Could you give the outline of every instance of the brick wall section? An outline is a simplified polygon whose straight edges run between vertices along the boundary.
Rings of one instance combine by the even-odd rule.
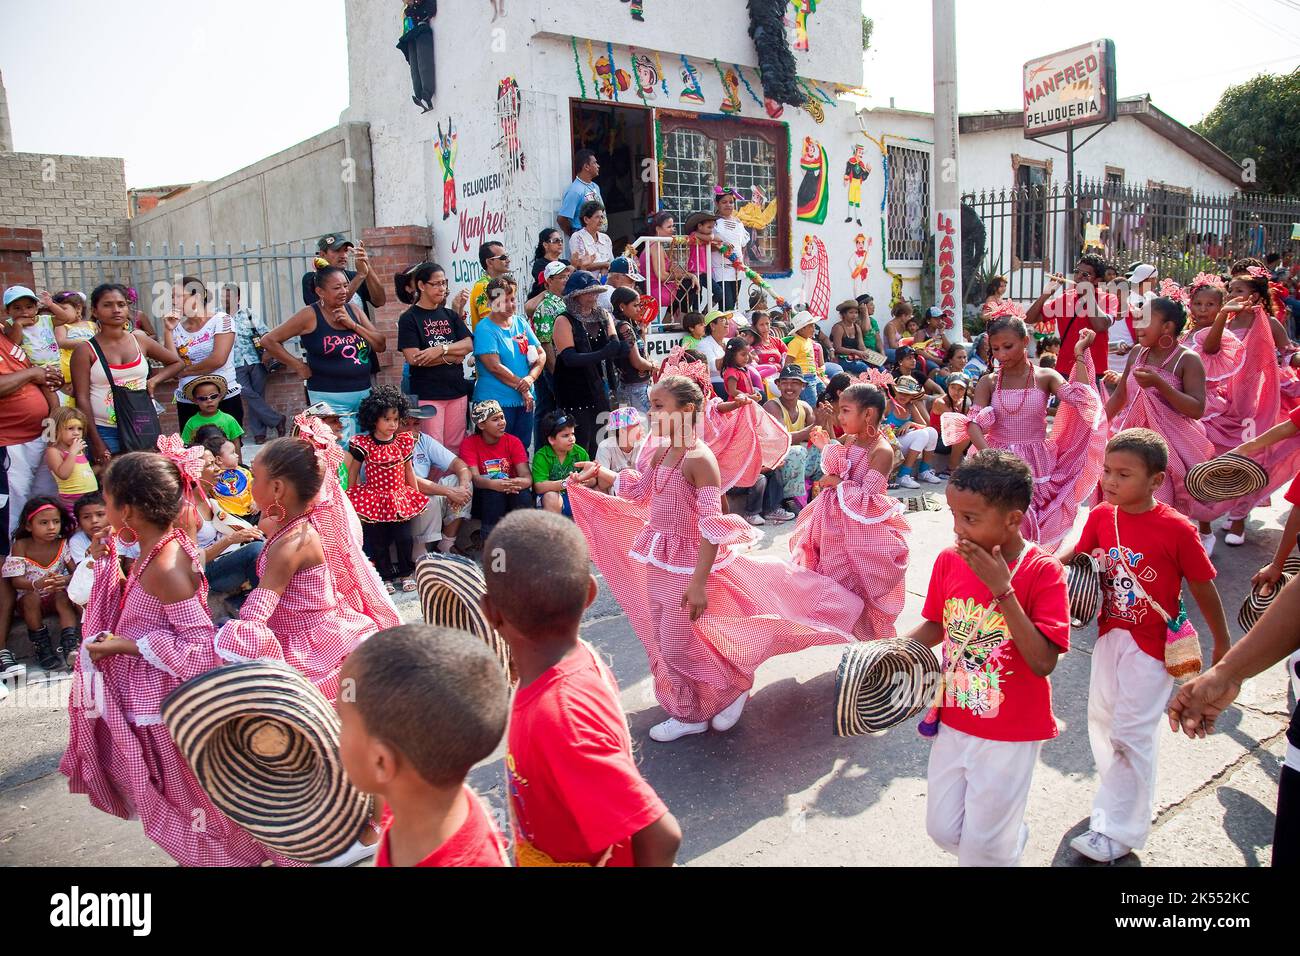
[[[379,379],[382,384],[400,385],[404,361],[397,349],[397,320],[408,307],[397,300],[393,278],[412,265],[429,259],[432,252],[432,231],[428,227],[411,225],[365,229],[361,237],[372,266],[381,278],[387,295],[387,304],[376,310],[374,317],[378,328],[386,335],[387,349],[380,357],[383,368]]]
[[[19,284],[34,288],[35,284],[30,259],[31,254],[40,251],[43,246],[42,231],[38,229],[24,228],[0,227],[0,289]]]

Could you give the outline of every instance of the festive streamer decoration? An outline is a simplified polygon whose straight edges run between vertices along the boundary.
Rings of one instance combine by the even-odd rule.
[[[824,122],[825,115],[824,110],[819,100],[805,82],[796,77],[796,81],[805,93],[807,97],[802,107],[814,120],[819,125]]]
[[[666,74],[663,67],[660,56],[659,51],[654,51],[655,65],[657,71],[660,78],[660,84],[666,100],[670,95]]]
[[[784,18],[787,0],[749,0],[749,34],[754,43],[758,61],[760,80],[764,89],[764,106],[770,116],[777,119],[782,113],[782,103],[801,108],[806,100],[796,82],[796,63],[790,48],[785,28]]]
[[[734,73],[730,71],[724,71],[715,57],[713,63],[718,73],[724,92],[724,98],[720,106],[720,112],[729,115],[735,115],[742,111],[743,105],[739,97],[738,89],[739,85]]]
[[[597,70],[592,40],[588,39],[586,43],[588,64],[593,78],[593,88],[597,94],[597,98],[604,98],[603,86],[600,75]]]
[[[682,80],[685,85],[679,97],[680,102],[701,105],[705,104],[705,100],[697,71],[683,53],[681,57],[682,69]]]
[[[607,41],[607,57],[611,78],[611,89],[614,101],[619,103],[619,81],[618,72],[615,63],[612,42]]]
[[[578,48],[576,37],[571,37],[571,44],[574,58],[575,70],[580,86],[580,95],[582,99],[587,99],[587,94],[585,80],[582,73]]]
[[[787,304],[785,299],[771,286],[765,278],[747,266],[742,266],[742,272],[753,284],[758,286],[770,294],[778,305],[783,306]],[[732,245],[724,242],[719,247],[720,254],[734,265],[740,263],[740,257]]]
[[[757,95],[745,74],[739,64],[733,64],[733,67],[751,98],[761,107],[765,104]]]
[[[801,221],[824,225],[828,208],[828,159],[824,146],[810,137],[805,137],[800,161],[800,165],[805,173],[797,194],[797,218]]]

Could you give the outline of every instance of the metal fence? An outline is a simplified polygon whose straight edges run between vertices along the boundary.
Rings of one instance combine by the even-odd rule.
[[[1051,273],[1069,273],[1081,252],[1098,252],[1122,274],[1136,261],[1154,264],[1161,275],[1185,283],[1201,271],[1219,271],[1236,259],[1294,248],[1293,223],[1300,223],[1300,198],[1239,194],[1206,194],[1159,186],[1133,186],[1117,182],[1080,180],[1076,185],[1050,184],[981,191],[964,195],[962,201],[976,212],[985,231],[984,258],[974,277],[966,277],[970,297],[982,302],[985,280],[999,274],[1008,277],[1007,296],[1019,300],[1036,299]]]
[[[238,248],[227,242],[222,250],[215,244],[178,244],[174,249],[166,243],[156,250],[152,243],[103,246],[97,242],[92,248],[78,244],[73,251],[60,244],[56,254],[33,255],[31,260],[37,284],[53,293],[67,288],[89,293],[98,283],[117,282],[136,289],[139,309],[153,318],[156,328],[161,328],[158,320],[172,308],[172,288],[183,275],[199,279],[208,287],[213,307],[222,308],[221,290],[224,285],[235,284],[240,290],[240,303],[273,328],[302,308],[301,276],[314,269],[315,245],[304,240],[268,245],[241,243]]]

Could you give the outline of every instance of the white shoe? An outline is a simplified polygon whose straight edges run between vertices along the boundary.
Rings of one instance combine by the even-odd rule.
[[[1132,849],[1110,838],[1104,834],[1090,829],[1088,832],[1071,841],[1070,846],[1081,855],[1096,862],[1103,863],[1113,862],[1131,853]]]
[[[939,478],[933,470],[928,469],[921,473],[921,481],[933,484],[937,484],[942,483],[943,479]]]
[[[1207,556],[1212,556],[1217,540],[1216,535],[1212,532],[1210,533],[1201,535],[1201,540]]]
[[[1227,545],[1235,547],[1243,545],[1246,539],[1244,533],[1238,534],[1239,533],[1227,532],[1224,539]]]
[[[714,730],[721,732],[725,732],[733,728],[739,720],[749,696],[749,692],[745,691],[734,702],[712,718],[710,722]]]
[[[365,845],[358,839],[350,848],[332,859],[316,865],[322,867],[334,868],[349,867],[376,854],[378,847],[378,841],[371,845]]]
[[[658,742],[671,742],[686,736],[707,732],[709,726],[708,722],[693,723],[681,721],[675,718],[670,718],[650,728],[649,735],[652,739]]]
[[[787,522],[795,518],[795,514],[782,508],[770,512],[763,516],[766,521],[777,523],[782,523]]]
[[[903,475],[898,478],[898,483],[900,487],[911,489],[919,489],[920,486],[916,479],[909,475]]]
[[[752,515],[745,515],[744,518],[751,526],[761,526],[766,524],[765,519],[760,515],[754,514]]]

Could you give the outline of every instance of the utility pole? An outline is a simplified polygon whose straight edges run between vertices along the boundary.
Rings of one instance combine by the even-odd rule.
[[[964,291],[961,273],[962,255],[960,189],[958,170],[959,146],[959,123],[957,98],[956,25],[955,0],[932,0],[933,42],[934,119],[933,222],[935,249],[935,303],[943,309],[947,320],[945,337],[950,343],[964,340],[962,322]]]

